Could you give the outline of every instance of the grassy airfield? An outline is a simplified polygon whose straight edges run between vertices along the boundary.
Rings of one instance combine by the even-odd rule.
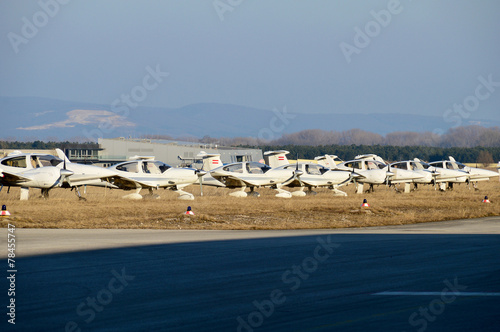
[[[348,197],[335,197],[328,189],[317,189],[317,195],[284,199],[274,197],[275,191],[267,188],[258,189],[262,197],[235,198],[228,196],[229,189],[204,187],[204,196],[200,198],[200,188],[196,185],[188,186],[186,190],[196,195],[195,201],[182,201],[177,199],[177,194],[169,190],[154,191],[162,196],[158,199],[146,198],[137,202],[120,198],[129,192],[89,187],[84,195],[87,201],[79,201],[75,193],[67,189],[53,189],[50,194],[50,199],[46,200],[40,197],[39,190],[30,190],[30,201],[19,201],[19,188],[11,188],[9,195],[5,187],[0,193],[0,205],[6,204],[12,216],[0,218],[0,227],[6,227],[8,221],[20,228],[113,228],[136,229],[213,229],[224,230],[336,228],[396,225],[435,221],[470,218],[500,215],[500,184],[497,177],[489,182],[478,183],[478,190],[470,189],[464,184],[456,185],[453,191],[440,192],[432,186],[420,186],[417,191],[407,194],[400,194],[385,185],[376,186],[374,193],[359,195],[354,194],[355,186],[352,184],[342,189],[348,193]],[[195,216],[182,215],[188,205],[192,206]],[[359,207],[365,197],[368,201],[370,208]],[[491,204],[481,203],[485,195],[489,197]],[[147,194],[147,190],[143,190],[142,194]]]

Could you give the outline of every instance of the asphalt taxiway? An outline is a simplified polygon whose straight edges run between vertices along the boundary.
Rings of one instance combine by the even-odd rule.
[[[497,331],[500,323],[500,217],[374,228],[333,230],[269,231],[208,231],[16,229],[16,325],[8,324],[6,314],[0,325],[1,330],[90,331],[416,331]],[[2,258],[7,263],[7,241],[2,240]],[[9,283],[2,277],[2,291],[6,296]],[[1,229],[0,236],[7,240],[7,229]],[[2,295],[5,309],[9,299]]]

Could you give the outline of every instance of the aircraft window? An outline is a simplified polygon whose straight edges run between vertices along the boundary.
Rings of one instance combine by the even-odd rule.
[[[452,164],[453,163],[447,162],[446,164],[446,168],[449,169],[453,170],[454,168]]]
[[[37,160],[37,164],[43,166],[56,166],[62,162],[64,161],[60,159],[53,156],[37,156],[36,158]]]
[[[391,166],[391,167],[400,169],[404,169],[406,170],[408,169],[407,165],[408,166],[406,162],[399,162],[401,163],[396,163]]]
[[[120,171],[135,173],[138,173],[139,171],[138,167],[138,163],[134,162],[133,163],[129,163],[117,166],[116,169]]]
[[[305,168],[306,172],[307,173],[311,175],[321,175],[324,173],[320,171],[322,167],[318,165],[310,165],[306,164]]]
[[[461,163],[457,162],[456,161],[456,165],[458,166],[458,169],[462,170],[463,169],[467,166]]]
[[[171,166],[162,162],[158,161],[155,162],[161,173],[163,173],[169,169],[171,168]]]
[[[361,161],[351,161],[353,162],[349,162],[344,165],[349,168],[361,169]]]
[[[229,165],[223,168],[223,170],[230,172],[240,173],[244,173],[243,172],[242,164],[241,163],[237,163],[239,164]]]
[[[24,156],[20,157],[16,157],[5,160],[2,161],[2,164],[6,166],[23,168],[27,168],[26,157]]]
[[[271,168],[267,166],[267,165],[259,163],[253,162],[252,163],[248,163],[246,166],[248,173],[255,174],[262,174],[266,172]]]
[[[145,173],[156,174],[160,174],[170,168],[170,166],[159,161],[148,161],[150,162],[145,162],[143,166],[143,169]]]
[[[430,165],[435,167],[444,168],[443,166],[443,162],[433,162],[435,163],[431,163]]]
[[[424,169],[424,165],[421,163],[414,162],[410,162],[410,166],[411,170],[420,170]],[[425,167],[426,168],[429,166]]]
[[[30,161],[31,161],[31,165],[33,168],[37,168],[41,167],[38,163],[36,156],[31,156]]]
[[[424,168],[422,169],[427,169],[433,165],[430,165],[430,164],[423,162],[418,163]]]
[[[385,167],[385,165],[381,163],[378,163],[374,161],[368,161],[366,162],[367,166],[367,169],[370,170],[381,169]]]

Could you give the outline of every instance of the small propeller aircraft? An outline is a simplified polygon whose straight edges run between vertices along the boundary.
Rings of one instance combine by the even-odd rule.
[[[378,156],[373,154],[369,154],[356,156],[354,160],[342,162],[335,167],[344,170],[351,170],[359,175],[354,181],[357,183],[357,194],[360,194],[364,192],[364,183],[369,184],[368,192],[373,192],[375,186],[373,185],[405,183],[405,193],[410,192],[410,186],[409,184],[422,177],[422,175],[411,170],[394,168],[389,165]]]
[[[50,190],[55,187],[70,188],[76,188],[76,193],[80,199],[85,200],[81,195],[78,188],[83,185],[102,186],[112,187],[112,185],[102,180],[116,175],[115,173],[103,168],[90,165],[84,165],[71,163],[60,149],[56,149],[58,157],[48,154],[13,152],[6,157],[0,160],[0,164],[3,176],[1,182],[2,186],[21,186],[21,199],[26,201],[29,197],[29,188],[37,188],[41,189],[42,197],[48,198]]]
[[[7,157],[0,159],[0,190],[5,186],[9,186],[9,192],[11,186],[21,187],[21,191],[20,200],[29,200],[29,188],[36,188],[40,189],[44,198],[48,198],[49,190],[56,187],[61,187],[64,183],[65,179],[74,174],[73,172],[64,168],[58,168],[57,165],[63,163],[63,160],[51,155],[35,153],[23,153],[20,151],[11,152]]]
[[[235,197],[247,197],[248,195],[259,196],[260,194],[254,190],[259,187],[270,187],[278,192],[275,197],[288,198],[295,196],[304,196],[308,193],[313,194],[312,188],[319,187],[328,187],[337,194],[345,196],[345,194],[336,188],[350,181],[351,177],[351,172],[337,171],[333,172],[326,168],[317,164],[303,163],[289,164],[286,155],[289,151],[269,151],[264,153],[264,155],[270,165],[276,166],[274,168],[265,164],[254,162],[239,162],[226,165],[213,170],[210,173],[215,179],[221,181],[227,188],[239,188],[240,190],[229,194]],[[290,192],[284,189],[285,186],[295,188],[299,186],[300,190],[294,192]],[[245,192],[246,187],[250,187],[250,193]],[[304,191],[305,187],[309,189],[307,193]]]
[[[59,158],[63,160],[63,163],[59,163],[57,167],[69,170],[74,173],[72,175],[65,178],[61,187],[66,188],[76,189],[75,191],[80,200],[85,200],[85,198],[80,195],[79,187],[86,185],[111,188],[118,188],[111,184],[106,180],[116,176],[116,172],[110,170],[102,167],[73,163],[69,160],[62,150],[56,148],[56,152]]]
[[[201,151],[196,157],[202,159],[203,163],[201,170],[208,172],[204,176],[200,178],[201,195],[203,195],[203,191],[202,189],[203,185],[213,186],[218,187],[225,187],[225,185],[219,181],[214,178],[210,173],[210,171],[219,167],[224,166],[220,158],[220,154],[212,153],[206,153],[205,151]]]
[[[153,189],[168,188],[179,194],[179,199],[189,200],[193,200],[194,196],[190,193],[181,190],[187,186],[200,181],[202,176],[207,173],[202,170],[198,170],[190,168],[175,168],[160,161],[155,160],[152,156],[148,157],[134,156],[128,161],[117,164],[108,168],[117,174],[111,181],[111,183],[121,189],[128,190],[135,190],[135,193],[130,194],[123,197],[129,199],[142,199],[140,192],[142,188],[148,188],[151,196],[155,198],[160,197],[153,194]]]
[[[487,181],[494,177],[499,176],[500,173],[484,169],[472,167],[467,166],[461,163],[456,161],[451,155],[448,160],[439,161],[430,163],[431,166],[437,167],[451,171],[460,172],[461,176],[457,178],[447,181],[449,189],[453,188],[453,183],[466,183],[482,181]],[[439,189],[444,190],[444,187]]]
[[[326,187],[333,191],[336,196],[347,196],[347,194],[337,188],[349,183],[354,178],[359,177],[359,174],[350,171],[346,171],[335,168],[329,168],[323,165],[312,163],[301,163],[297,160],[296,164],[290,164],[286,156],[290,152],[283,150],[277,151],[267,151],[264,154],[269,165],[275,165],[277,169],[288,169],[298,171],[301,173],[295,180],[287,184],[286,187],[301,188],[297,191],[291,193],[295,196],[304,196],[308,194],[316,194],[311,188]],[[335,163],[330,156],[326,155],[315,159],[326,159],[330,163]],[[307,192],[303,191],[307,188]]]
[[[422,176],[413,180],[416,189],[418,186],[418,184],[431,184],[435,182],[437,177],[439,176],[439,172],[429,170],[429,168],[433,169],[430,165],[423,162],[416,158],[413,160],[401,161],[392,163],[390,164],[391,170],[407,170],[415,172]],[[405,193],[408,189],[409,183],[405,183]]]
[[[270,186],[277,191],[276,197],[289,198],[293,195],[282,187],[296,179],[296,177],[301,175],[301,171],[285,169],[274,169],[264,164],[256,162],[237,162],[228,164],[210,171],[211,176],[225,185],[225,187],[232,189],[238,188],[239,190],[228,195],[235,197],[260,196],[260,194],[254,190],[259,187]],[[252,190],[248,193],[244,191],[248,186]]]

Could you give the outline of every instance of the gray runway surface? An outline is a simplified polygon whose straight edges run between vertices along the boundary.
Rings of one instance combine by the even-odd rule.
[[[394,227],[340,230],[296,231],[159,231],[137,230],[52,230],[16,229],[16,326],[7,323],[7,279],[2,277],[2,303],[4,310],[0,330],[33,331],[340,331],[498,331],[500,326],[500,217]],[[5,262],[7,231],[2,228],[2,258]],[[8,276],[6,264],[2,275]]]

